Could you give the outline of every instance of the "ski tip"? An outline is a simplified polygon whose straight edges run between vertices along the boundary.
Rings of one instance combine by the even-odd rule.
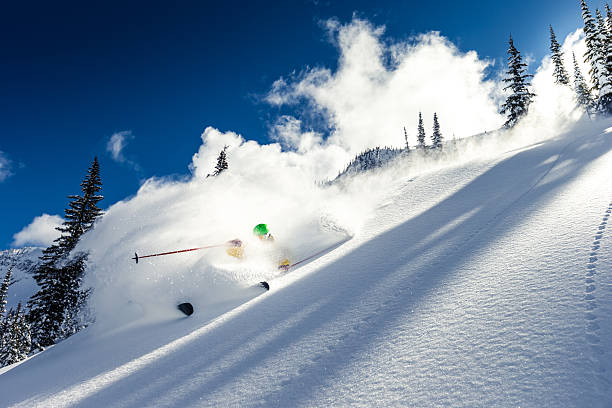
[[[193,307],[191,303],[186,302],[178,305],[177,306],[178,309],[186,315],[188,316],[192,315],[194,311]]]
[[[271,289],[270,288],[269,284],[267,284],[269,283],[265,281],[261,281],[259,285],[267,290]]]

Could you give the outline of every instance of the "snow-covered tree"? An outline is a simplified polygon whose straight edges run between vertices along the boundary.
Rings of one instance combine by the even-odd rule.
[[[75,307],[83,304],[83,297],[88,293],[79,288],[83,276],[87,254],[71,254],[83,234],[92,228],[96,219],[101,215],[102,211],[96,204],[104,197],[98,194],[101,189],[101,182],[97,158],[95,158],[86,176],[81,184],[82,195],[71,195],[69,205],[65,212],[65,221],[57,229],[61,234],[54,244],[42,251],[41,262],[34,275],[40,289],[28,302],[29,309],[28,320],[31,325],[33,338],[38,347],[45,347],[64,337],[66,323],[65,318],[67,314],[72,316],[77,314]]]
[[[559,44],[556,39],[555,34],[551,24],[550,29],[550,42],[551,58],[554,65],[553,75],[555,79],[555,83],[566,85],[570,84],[569,83],[569,76],[564,66],[563,61],[563,53]]]
[[[410,147],[409,149],[408,137],[407,132],[405,127],[402,129],[404,130],[405,144],[405,150],[408,151],[409,151]]]
[[[441,133],[439,123],[436,112],[435,114],[434,112],[433,121],[432,145],[432,148],[441,148],[442,146],[443,137]]]
[[[598,35],[597,37],[602,57],[601,56],[603,66],[600,71],[599,84],[598,111],[603,114],[608,115],[612,114],[612,39],[610,31],[599,10],[596,10],[596,14],[598,23]]]
[[[16,311],[11,310],[7,316],[4,323],[4,329],[2,333],[2,341],[0,347],[0,365],[3,366],[18,362],[26,358],[31,349],[31,339],[29,326],[23,313],[21,303],[19,303]]]
[[[530,92],[528,88],[530,84],[527,79],[533,76],[525,73],[525,67],[528,65],[523,62],[519,51],[515,48],[512,37],[510,35],[508,54],[508,65],[507,78],[504,78],[503,81],[510,84],[503,89],[505,90],[510,89],[512,93],[508,96],[499,113],[507,114],[507,119],[503,127],[511,128],[526,114],[535,94]]]
[[[585,42],[586,46],[585,61],[591,65],[589,72],[593,86],[592,87],[592,91],[597,95],[599,95],[600,87],[600,77],[604,69],[604,63],[598,29],[597,30],[596,22],[589,10],[585,0],[581,0],[582,16],[584,23]]]
[[[582,74],[574,53],[572,53],[573,58],[574,72],[574,88],[576,95],[576,100],[578,104],[584,108],[589,115],[591,114],[593,106],[593,99],[589,90],[589,88]]]
[[[217,164],[216,164],[214,172],[212,174],[208,174],[207,177],[213,176],[217,176],[220,174],[224,171],[228,169],[228,165],[226,151],[228,147],[229,146],[224,146],[217,159]]]
[[[419,112],[419,117],[417,131],[417,139],[418,143],[417,147],[422,149],[425,148],[425,138],[426,138],[423,121],[421,112]]]
[[[6,312],[7,296],[11,278],[12,266],[7,271],[2,284],[0,287],[0,367],[4,365],[2,358],[2,351],[5,347],[7,342],[9,341],[10,325],[8,322],[8,316],[5,316]]]
[[[0,321],[3,319],[6,312],[7,296],[11,278],[12,268],[13,267],[9,267],[2,283],[0,287]]]

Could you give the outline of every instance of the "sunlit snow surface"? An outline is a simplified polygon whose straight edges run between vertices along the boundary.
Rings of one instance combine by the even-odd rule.
[[[271,281],[272,291],[259,295],[252,288],[216,310],[199,310],[190,318],[169,314],[163,321],[137,322],[102,334],[89,329],[0,375],[2,406],[36,406],[181,407],[194,406],[439,406],[604,407],[612,405],[612,239],[608,224],[612,210],[612,134],[600,130],[577,133],[483,159],[397,180],[397,188],[382,201],[358,234],[341,247],[291,273]]]

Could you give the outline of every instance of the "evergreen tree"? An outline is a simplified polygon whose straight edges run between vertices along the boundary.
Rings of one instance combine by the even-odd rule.
[[[5,316],[6,312],[7,296],[8,290],[10,283],[12,269],[12,265],[7,271],[6,275],[0,288],[0,367],[4,365],[2,358],[2,351],[4,350],[9,339],[10,326],[7,321],[9,321],[8,316]]]
[[[606,115],[612,114],[612,35],[608,29],[608,25],[604,20],[599,10],[596,10],[598,25],[598,42],[600,45],[602,64],[599,80],[599,86],[598,111]]]
[[[595,21],[592,16],[585,1],[586,0],[581,0],[582,16],[584,23],[585,42],[587,50],[584,56],[586,61],[590,64],[591,68],[589,71],[593,85],[592,90],[595,94],[599,95],[600,87],[600,77],[604,67],[600,40],[598,30]]]
[[[555,83],[566,85],[570,84],[569,83],[569,77],[563,63],[563,53],[559,44],[556,39],[555,34],[551,24],[550,29],[550,38],[551,42],[550,49],[552,54],[551,57],[554,67],[553,75],[555,79]]]
[[[587,84],[583,77],[579,66],[574,53],[573,52],[574,78],[574,91],[575,89],[577,103],[581,106],[585,108],[586,112],[590,115],[592,108],[593,104],[593,100],[591,95]]]
[[[16,311],[11,310],[5,320],[4,326],[4,330],[2,334],[3,340],[0,349],[0,365],[3,366],[18,362],[26,358],[31,349],[31,340],[29,326],[21,309],[21,303],[19,303]]]
[[[30,309],[28,316],[32,329],[32,336],[37,347],[45,347],[64,337],[67,314],[73,316],[79,313],[74,308],[83,305],[83,299],[88,293],[79,289],[85,268],[86,254],[76,254],[70,257],[81,236],[93,227],[95,220],[101,215],[102,211],[96,204],[104,197],[97,194],[101,189],[101,182],[97,158],[95,158],[86,176],[81,184],[82,196],[76,195],[70,195],[69,207],[65,211],[65,220],[61,226],[56,229],[62,234],[55,240],[53,245],[43,251],[41,262],[33,276],[41,289],[27,302]]]
[[[503,81],[510,84],[503,89],[505,90],[509,89],[513,92],[508,97],[502,107],[500,113],[508,115],[504,127],[511,128],[528,112],[528,108],[535,94],[529,91],[528,87],[530,84],[527,80],[532,76],[525,73],[527,64],[523,63],[520,53],[514,46],[512,37],[510,35],[508,54],[508,66],[507,77]]]
[[[0,288],[0,322],[3,319],[6,312],[7,296],[8,290],[10,283],[11,275],[13,266],[8,268],[8,269],[4,279]]]
[[[208,174],[207,177],[214,176],[212,177],[217,176],[223,172],[224,171],[228,169],[228,165],[226,151],[228,147],[229,146],[224,146],[223,150],[219,153],[219,155],[217,159],[217,163],[215,167],[215,171],[211,174]]]
[[[432,148],[440,148],[442,147],[442,143],[443,137],[440,131],[440,127],[436,113],[434,113],[433,120],[432,146]]]
[[[425,148],[425,139],[426,137],[421,112],[419,112],[419,116],[417,132],[417,137],[418,145],[417,147],[422,149]]]
[[[402,129],[404,129],[405,143],[405,150],[408,151],[410,150],[408,141],[408,137],[407,132],[405,127]]]

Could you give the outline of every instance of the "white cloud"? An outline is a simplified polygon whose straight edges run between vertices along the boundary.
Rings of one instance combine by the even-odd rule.
[[[116,161],[120,163],[126,163],[135,170],[139,172],[141,169],[139,165],[134,161],[125,157],[124,150],[129,142],[135,138],[131,131],[121,131],[113,134],[107,143],[106,149],[110,153],[112,158]]]
[[[3,151],[0,151],[0,182],[2,182],[8,178],[9,177],[13,175],[12,168],[12,162],[8,157]]]
[[[13,236],[13,241],[12,246],[19,247],[26,245],[42,246],[45,247],[49,246],[61,234],[55,229],[63,223],[63,220],[60,216],[44,214],[37,217],[27,226]]]
[[[127,144],[128,141],[134,138],[131,131],[120,131],[122,132],[117,132],[112,135],[107,144],[107,151],[111,153],[112,158],[116,161],[121,162],[125,162],[125,158],[123,154],[123,150]]]
[[[450,139],[454,135],[459,138],[497,128],[504,122],[498,111],[498,87],[494,81],[485,80],[486,70],[493,65],[491,61],[480,59],[475,51],[464,53],[437,32],[419,35],[410,42],[387,45],[382,39],[384,28],[374,26],[363,20],[356,19],[343,26],[334,21],[327,26],[333,33],[340,52],[338,68],[335,72],[325,68],[310,69],[291,81],[282,78],[275,82],[266,99],[273,105],[293,105],[299,100],[307,101],[312,110],[324,116],[332,130],[327,142],[339,145],[354,153],[370,147],[390,145],[399,147],[403,145],[403,126],[408,130],[410,144],[415,145],[418,113],[422,112],[428,134],[431,133],[433,114],[437,112],[444,135]]]

